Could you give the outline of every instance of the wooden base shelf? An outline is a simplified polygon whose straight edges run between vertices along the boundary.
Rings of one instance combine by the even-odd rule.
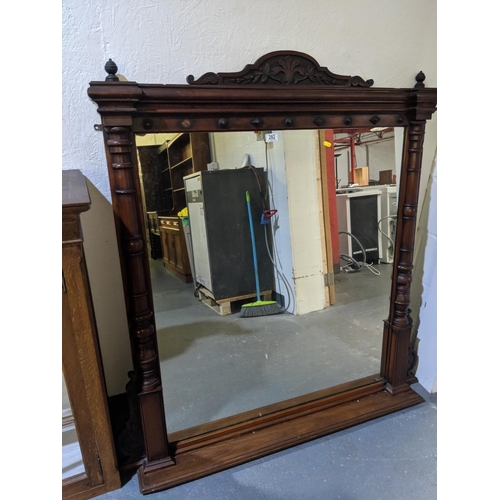
[[[291,409],[279,411],[268,417],[266,424],[260,429],[255,422],[238,433],[238,425],[225,441],[220,439],[220,434],[227,431],[223,429],[215,433],[210,443],[210,436],[200,437],[200,443],[193,448],[182,443],[173,443],[177,450],[175,457],[175,465],[149,472],[142,466],[138,472],[140,491],[144,494],[167,489],[265,456],[351,427],[423,402],[423,398],[410,388],[395,395],[379,389],[381,384],[377,382],[359,390],[366,393],[354,401],[342,402],[342,394],[336,394],[319,402],[312,401]],[[324,405],[325,409],[318,409],[318,404]],[[245,422],[240,425],[245,428]]]

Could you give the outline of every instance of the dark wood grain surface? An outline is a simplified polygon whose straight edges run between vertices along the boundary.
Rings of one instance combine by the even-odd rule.
[[[336,75],[306,54],[281,51],[265,55],[236,73],[208,73],[197,79],[188,77],[189,85],[163,85],[116,81],[116,66],[108,62],[106,81],[89,83],[88,95],[97,105],[104,129],[103,135],[116,223],[134,364],[134,388],[145,446],[145,460],[139,471],[141,490],[146,493],[169,487],[377,417],[422,401],[408,384],[416,379],[408,376],[409,357],[415,356],[410,344],[410,295],[420,174],[425,125],[436,109],[437,89],[425,87],[425,75],[419,73],[414,88],[376,88],[371,81],[355,76]],[[222,431],[196,443],[181,440],[169,443],[165,421],[151,286],[142,203],[140,193],[134,135],[159,132],[204,132],[250,130],[274,130],[370,128],[375,127],[406,127],[402,162],[395,258],[389,317],[385,324],[380,379],[365,386],[363,395],[356,386],[342,393],[342,404],[337,405],[339,395],[325,396],[323,405],[311,405],[306,402],[287,409],[277,404],[264,427],[257,419],[246,424],[233,434]]]

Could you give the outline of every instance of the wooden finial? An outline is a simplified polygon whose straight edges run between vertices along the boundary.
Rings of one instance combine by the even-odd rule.
[[[117,66],[112,59],[109,59],[104,68],[108,75],[105,80],[108,81],[119,81],[119,79],[116,75],[118,68]]]
[[[417,82],[414,87],[415,88],[424,88],[425,86],[425,84],[423,83],[426,77],[424,73],[421,71],[420,71],[415,78],[415,79]]]

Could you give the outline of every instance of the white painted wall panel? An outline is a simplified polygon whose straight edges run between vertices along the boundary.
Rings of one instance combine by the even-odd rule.
[[[417,230],[414,257],[415,269],[413,275],[413,283],[411,293],[411,300],[413,311],[419,311],[419,315],[411,314],[415,319],[415,330],[418,334],[418,349],[419,361],[416,374],[421,384],[430,392],[437,392],[437,258],[437,218],[436,214],[437,202],[437,156],[431,171],[431,175],[428,179],[428,184],[424,190],[421,214]]]
[[[297,314],[301,314],[325,308],[325,291],[323,277],[322,233],[324,230],[320,223],[320,200],[317,188],[317,177],[318,169],[317,164],[319,152],[314,131],[287,131],[283,134],[284,138],[288,196],[293,265],[293,279],[295,283],[297,299]]]

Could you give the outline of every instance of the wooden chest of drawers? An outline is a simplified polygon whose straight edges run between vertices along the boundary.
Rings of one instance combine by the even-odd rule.
[[[186,283],[190,283],[193,281],[184,231],[180,217],[169,217],[159,216],[159,225],[164,267],[177,277]]]

